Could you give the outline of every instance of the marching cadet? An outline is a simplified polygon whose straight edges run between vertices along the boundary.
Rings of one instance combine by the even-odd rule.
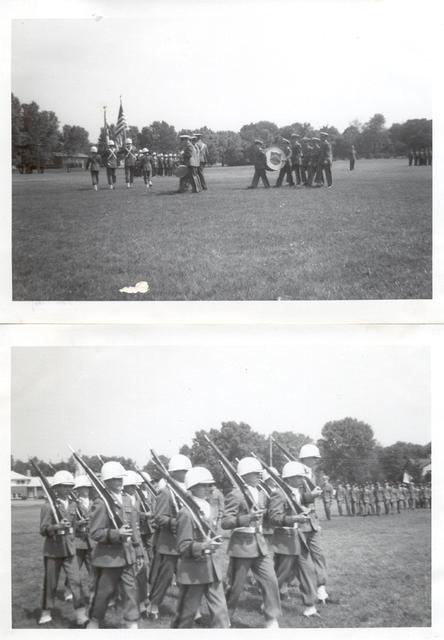
[[[140,164],[145,185],[148,190],[152,185],[151,175],[152,171],[152,159],[149,152],[148,148],[142,148],[142,155],[140,159]]]
[[[391,489],[390,484],[386,481],[384,484],[384,500],[385,514],[388,515],[391,513]]]
[[[281,488],[277,488],[271,497],[269,512],[271,522],[274,527],[273,545],[275,556],[275,570],[280,590],[295,574],[299,582],[305,608],[302,615],[309,617],[318,614],[315,607],[316,593],[316,578],[308,547],[304,536],[300,531],[300,526],[307,522],[308,514],[295,514]],[[300,505],[299,478],[305,474],[305,467],[301,462],[291,461],[284,465],[281,478],[291,487],[296,502]]]
[[[376,512],[378,516],[380,516],[382,512],[382,506],[384,503],[385,499],[384,494],[384,490],[380,482],[377,482],[376,485],[375,490],[375,494]]]
[[[80,475],[75,478],[75,482],[73,491],[76,496],[75,513],[76,511],[75,532],[75,536],[76,554],[80,571],[83,565],[85,566],[90,580],[92,580],[92,574],[91,555],[92,547],[89,535],[89,520],[92,503],[90,497],[91,482],[87,475]]]
[[[144,511],[139,497],[137,494],[137,487],[141,487],[142,480],[139,474],[131,470],[127,470],[123,479],[123,485],[124,495],[128,496],[132,506],[136,513],[136,518],[138,533],[138,539],[140,536],[140,543],[144,561],[142,567],[140,562],[136,576],[136,580],[138,592],[139,610],[141,615],[145,614],[147,606],[148,594],[148,557],[142,542],[141,534],[142,524],[146,524],[146,519],[148,515]]]
[[[304,136],[301,141],[302,154],[301,165],[301,178],[303,186],[307,186],[310,161],[311,148],[310,139],[306,136]]]
[[[369,483],[368,482],[370,511],[372,515],[376,515],[376,502],[375,491],[375,487],[373,483]]]
[[[405,487],[403,483],[398,483],[398,502],[399,506],[398,511],[399,513],[401,510],[405,510],[406,506],[406,491]]]
[[[116,169],[118,165],[118,160],[114,142],[110,141],[107,146],[105,153],[102,159],[104,165],[106,169],[107,179],[109,187],[112,191],[115,187],[116,181]]]
[[[224,497],[221,491],[217,488],[216,484],[209,484],[209,493],[208,500],[212,508],[212,512],[216,514],[215,529],[217,533],[221,533],[221,523],[224,511]]]
[[[355,483],[353,483],[351,491],[351,500],[352,512],[353,516],[360,515],[360,493],[358,485]]]
[[[267,159],[265,154],[263,150],[263,141],[257,138],[254,142],[253,153],[254,155],[253,159],[255,170],[251,185],[246,188],[251,189],[257,188],[259,179],[261,179],[265,188],[269,188],[270,186],[266,173]]]
[[[228,548],[228,552],[232,565],[232,580],[227,593],[227,602],[229,610],[234,611],[238,602],[250,568],[255,579],[260,587],[263,599],[263,610],[265,618],[265,627],[270,628],[278,628],[277,619],[281,614],[279,590],[271,556],[262,532],[262,518],[268,507],[268,498],[258,487],[261,478],[262,466],[256,458],[246,457],[238,461],[237,472],[244,480],[255,507],[250,510],[245,497],[241,490],[237,488],[233,489],[226,499],[224,516],[222,520],[222,528],[232,531]]]
[[[317,599],[325,603],[329,598],[326,588],[327,574],[325,557],[322,551],[320,532],[321,528],[314,504],[316,498],[322,494],[322,489],[317,486],[311,489],[308,487],[304,477],[300,477],[298,487],[301,494],[301,503],[310,509],[310,514],[307,522],[301,525],[300,529],[303,534],[308,545],[315,569],[317,585]],[[315,469],[319,462],[321,456],[317,446],[312,444],[307,444],[302,446],[299,455],[299,459],[305,467],[309,467],[306,470],[306,477],[313,482],[315,478]]]
[[[74,535],[76,516],[74,507],[68,496],[74,486],[74,479],[71,473],[65,470],[55,472],[52,483],[52,488],[57,497],[57,507],[63,518],[61,522],[57,523],[49,503],[45,503],[42,507],[40,518],[40,533],[45,539],[43,548],[44,564],[44,580],[43,585],[42,608],[39,624],[45,624],[52,621],[51,611],[54,607],[58,581],[61,568],[65,571],[69,588],[72,593],[77,625],[84,625],[88,620],[86,613],[85,604],[81,589],[79,567],[76,555],[76,547]]]
[[[408,162],[409,166],[412,166],[413,160],[413,149],[409,149],[408,154]]]
[[[349,153],[349,161],[350,163],[349,167],[350,171],[353,171],[355,167],[355,163],[357,158],[357,154],[354,145],[351,145],[351,147]]]
[[[101,159],[100,155],[96,146],[91,146],[90,154],[87,160],[85,170],[91,169],[90,170],[93,188],[96,192],[98,190],[99,174],[101,163]]]
[[[154,521],[157,528],[153,542],[155,550],[153,562],[150,573],[150,587],[149,604],[147,612],[154,619],[159,618],[159,607],[163,600],[176,572],[178,559],[180,554],[177,546],[176,535],[179,506],[168,484],[160,490],[155,502],[154,513]],[[185,488],[184,481],[187,471],[191,469],[191,460],[186,456],[177,453],[170,459],[168,469],[172,477]]]
[[[430,483],[427,483],[424,488],[424,499],[425,507],[430,509],[431,508],[431,504],[432,496],[431,487]]]
[[[320,181],[322,175],[319,170],[320,154],[320,138],[316,137],[312,137],[310,141],[310,146],[308,158],[308,170],[307,181],[306,186],[313,187],[313,181],[316,180],[316,186],[321,186]]]
[[[207,190],[207,187],[204,175],[204,170],[208,161],[209,154],[207,145],[202,139],[202,134],[199,132],[195,132],[193,135],[195,136],[196,140],[195,146],[199,149],[199,162],[198,173],[201,184],[203,190]]]
[[[292,155],[292,151],[289,140],[285,138],[282,138],[282,148],[284,155],[284,163],[282,167],[279,172],[278,178],[274,187],[278,188],[282,186],[284,176],[286,176],[289,186],[294,186],[294,182],[292,176],[292,166],[291,161]]]
[[[199,153],[191,142],[190,136],[186,134],[183,134],[179,136],[182,146],[182,160],[184,165],[188,167],[187,173],[184,177],[180,178],[179,188],[179,192],[182,193],[186,191],[189,183],[191,184],[192,192],[197,193],[201,191],[201,187],[199,177],[197,173],[197,167],[199,163]]]
[[[391,510],[392,514],[394,514],[396,509],[398,513],[400,513],[399,508],[399,496],[398,489],[395,484],[391,484],[391,496],[390,500],[391,502]]]
[[[352,514],[351,493],[351,486],[348,482],[345,486],[345,502],[347,514],[349,516],[353,515]]]
[[[154,151],[153,150],[152,157],[152,173],[153,177],[157,175],[158,167],[158,160],[157,153]]]
[[[334,492],[333,487],[329,481],[329,476],[324,474],[323,478],[322,491],[322,499],[325,513],[327,520],[331,520],[331,506]]]
[[[293,182],[297,187],[300,186],[302,181],[301,176],[302,149],[301,144],[299,140],[300,136],[296,133],[291,133],[291,157],[292,169],[295,173],[295,183]]]
[[[177,566],[177,582],[179,586],[179,595],[176,615],[171,625],[172,628],[192,628],[200,607],[201,599],[205,598],[210,616],[210,628],[228,628],[230,624],[223,587],[222,574],[222,560],[219,552],[223,541],[219,536],[211,538],[205,537],[197,525],[188,508],[184,506],[179,511],[177,519],[177,548],[180,554]],[[185,478],[185,486],[200,510],[203,522],[212,527],[218,516],[217,511],[213,509],[209,501],[210,488],[214,481],[212,474],[204,467],[194,467],[187,472]]]
[[[338,515],[341,516],[343,515],[343,508],[346,502],[346,490],[343,485],[342,483],[338,483],[338,486],[336,492],[336,498],[338,511]]]
[[[134,185],[134,175],[137,161],[137,157],[136,148],[133,144],[131,138],[126,138],[124,147],[120,152],[124,159],[125,176],[125,180],[128,188],[132,188]]]
[[[123,480],[126,472],[122,465],[115,461],[108,461],[101,467],[101,478],[113,499],[115,507],[123,523],[120,529],[114,527],[105,503],[99,496],[94,502],[90,518],[90,536],[97,543],[92,553],[92,562],[95,572],[95,582],[94,593],[90,607],[90,620],[87,629],[98,629],[100,624],[104,619],[109,602],[119,587],[123,597],[123,612],[126,629],[137,629],[140,616],[138,594],[135,576],[143,565],[144,559],[138,528],[136,511],[132,505],[129,496],[122,494]]]
[[[327,183],[327,188],[332,188],[332,173],[331,171],[333,158],[331,145],[328,139],[328,132],[322,131],[320,133],[321,142],[320,140],[319,163],[319,173],[322,178],[322,176],[324,171]]]

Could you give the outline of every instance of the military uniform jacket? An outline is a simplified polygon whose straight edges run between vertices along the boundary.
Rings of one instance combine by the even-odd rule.
[[[49,503],[46,503],[42,506],[40,518],[40,533],[44,538],[43,554],[45,557],[58,558],[62,558],[72,556],[76,554],[76,548],[74,536],[75,516],[75,511],[71,502],[68,502],[68,509],[65,509],[62,502],[58,501],[58,505],[63,519],[67,520],[71,525],[71,529],[64,534],[55,534],[54,527],[56,522]]]
[[[187,141],[184,148],[182,152],[182,156],[183,164],[187,166],[196,166],[192,164],[193,155],[195,155],[195,151],[194,147],[190,141]]]
[[[391,490],[391,501],[397,501],[399,497],[399,493],[397,488],[396,487],[392,487]]]
[[[151,171],[152,169],[152,159],[150,155],[148,154],[143,154],[140,159],[140,165],[142,169],[143,170],[147,171]]]
[[[133,537],[127,541],[122,541],[120,534],[113,524],[108,514],[105,504],[101,498],[97,498],[94,502],[91,510],[90,523],[90,536],[97,544],[93,550],[91,558],[93,566],[104,568],[122,567],[134,564],[137,556],[143,557],[137,520],[137,514],[128,496],[122,495],[122,502],[121,506],[116,500],[116,509],[123,522],[129,524],[133,530]]]
[[[331,503],[333,495],[333,486],[329,483],[328,482],[323,485],[322,490],[322,497],[324,501],[324,502]]]
[[[207,144],[202,141],[198,141],[196,144],[199,150],[200,163],[204,164],[208,162],[208,148]]]
[[[303,506],[313,509],[310,513],[309,517],[305,523],[301,523],[298,527],[299,531],[304,533],[321,530],[321,525],[320,525],[318,516],[314,509],[314,507],[314,503],[316,496],[308,489],[301,478],[298,487],[301,497],[301,502]]]
[[[248,558],[253,558],[266,555],[270,552],[268,546],[262,532],[262,523],[255,525],[250,525],[250,511],[246,501],[242,493],[239,489],[233,489],[233,491],[227,496],[224,515],[222,519],[222,529],[231,529],[232,531],[228,548],[228,553],[230,557]],[[267,509],[268,505],[268,499],[264,492],[259,489],[259,509]]]
[[[88,508],[80,498],[78,503],[72,503],[75,511],[75,541],[76,549],[91,549],[92,546],[89,537],[88,524],[79,525],[79,518],[81,515],[81,519],[89,519],[92,503],[90,499]]]
[[[177,581],[181,584],[191,585],[202,584],[207,584],[222,580],[222,565],[220,549],[213,553],[205,553],[203,550],[203,536],[196,524],[187,508],[183,507],[179,512],[177,520],[177,544],[180,555],[177,567]]]
[[[189,162],[189,166],[194,167],[200,167],[200,151],[198,146],[194,144],[191,143],[192,148],[192,152],[191,157]]]
[[[118,164],[118,161],[117,154],[114,149],[107,149],[107,150],[103,156],[103,162],[106,168],[117,168]]]
[[[101,156],[97,153],[93,153],[88,157],[86,165],[86,169],[89,169],[88,168],[92,171],[98,171],[100,170],[101,162]]]
[[[330,143],[326,140],[322,141],[321,140],[320,146],[319,161],[322,163],[331,163],[333,158],[332,157],[332,148]]]
[[[274,552],[278,554],[295,556],[300,555],[301,542],[300,540],[299,525],[292,522],[292,517],[296,514],[291,508],[286,498],[284,493],[281,489],[277,489],[270,498],[269,516],[271,522],[274,526],[273,545]]]
[[[266,169],[267,165],[267,159],[265,154],[263,150],[258,148],[254,150],[254,163],[255,169],[262,170],[262,169]]]
[[[159,493],[156,499],[154,510],[154,521],[157,528],[154,541],[153,543],[158,553],[169,555],[179,555],[176,538],[177,513],[177,509],[170,490],[166,485]]]
[[[336,492],[336,496],[337,502],[341,503],[345,502],[346,496],[346,491],[344,487],[340,488],[342,487],[338,488]]]
[[[129,149],[125,147],[120,151],[121,155],[123,155],[124,161],[124,166],[127,167],[135,167],[136,165],[137,160],[136,149],[132,144]]]
[[[295,142],[292,146],[292,162],[294,165],[298,165],[301,163],[302,155],[302,147],[300,143],[299,142]]]
[[[383,490],[384,501],[390,501],[391,499],[391,491],[390,487],[384,487]]]
[[[385,497],[384,493],[384,489],[381,487],[376,487],[375,490],[375,497],[377,502],[381,502],[384,501],[384,497]]]
[[[358,488],[357,487],[353,487],[351,490],[351,500],[356,503],[359,502],[360,492]]]

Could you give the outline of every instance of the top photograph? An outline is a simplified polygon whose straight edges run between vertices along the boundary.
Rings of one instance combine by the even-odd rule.
[[[385,3],[310,4],[279,4],[193,4],[191,13],[156,4],[150,18],[18,19],[11,22],[12,301],[288,301],[429,300],[433,299],[432,239],[432,99],[433,51],[415,31],[413,20],[386,14]]]

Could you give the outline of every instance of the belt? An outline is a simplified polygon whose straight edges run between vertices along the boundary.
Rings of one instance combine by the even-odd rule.
[[[243,533],[253,533],[251,534],[258,533],[262,533],[263,531],[262,525],[258,525],[257,527],[248,526],[242,527],[238,527],[234,529],[233,528],[233,533],[237,531]]]

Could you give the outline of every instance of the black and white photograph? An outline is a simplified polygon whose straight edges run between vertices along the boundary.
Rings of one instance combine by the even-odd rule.
[[[318,340],[305,333],[287,340],[258,343],[231,341],[188,343],[79,346],[73,333],[71,346],[16,346],[11,349],[11,424],[10,477],[12,604],[12,629],[245,629],[426,628],[431,626],[431,520],[432,496],[431,395],[431,351],[422,340],[366,340],[365,331],[350,331],[355,339]]]
[[[263,301],[432,300],[432,254],[432,84],[434,59],[430,28],[434,15],[432,2],[165,2],[127,3],[127,13],[114,2],[90,3],[83,19],[62,14],[11,20],[12,301]]]

